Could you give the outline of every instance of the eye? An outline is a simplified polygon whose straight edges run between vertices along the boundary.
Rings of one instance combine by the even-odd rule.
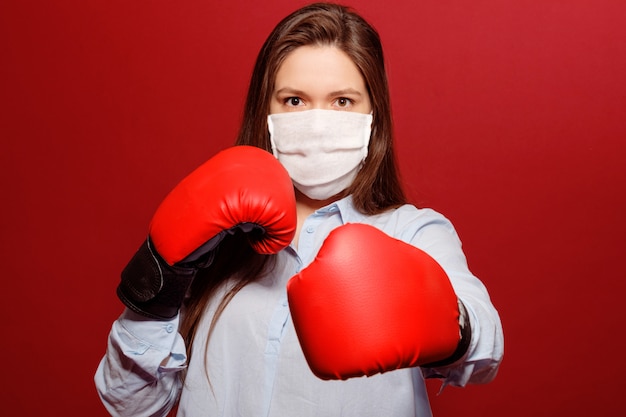
[[[337,107],[344,108],[350,107],[353,103],[353,100],[345,97],[341,97],[337,99],[335,103]]]
[[[289,97],[285,99],[284,102],[287,106],[297,107],[302,105],[302,100],[298,97]]]

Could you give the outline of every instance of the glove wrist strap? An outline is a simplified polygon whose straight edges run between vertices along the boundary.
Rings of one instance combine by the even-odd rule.
[[[188,289],[198,269],[191,267],[169,266],[152,248],[149,237],[141,246],[122,272],[121,281],[117,289],[117,295],[125,306],[137,313],[153,319],[162,320],[170,319],[176,316]]]

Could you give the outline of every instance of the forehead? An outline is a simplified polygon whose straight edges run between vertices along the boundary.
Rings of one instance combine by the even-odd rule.
[[[289,53],[276,73],[275,87],[277,90],[283,88],[291,88],[304,90],[313,89],[329,89],[333,90],[349,88],[365,91],[365,82],[359,69],[348,55],[340,49],[334,46],[301,46]]]

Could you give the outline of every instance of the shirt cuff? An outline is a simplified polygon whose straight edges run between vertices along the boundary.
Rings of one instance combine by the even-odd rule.
[[[179,314],[169,320],[155,320],[136,313],[129,309],[126,309],[118,319],[118,323],[128,335],[140,342],[139,344],[149,348],[154,348],[166,350],[171,350],[173,340],[178,336]]]

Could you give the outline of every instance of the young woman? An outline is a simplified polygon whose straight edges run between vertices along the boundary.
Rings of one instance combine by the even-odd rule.
[[[495,376],[504,351],[500,320],[482,283],[470,272],[453,226],[446,218],[430,209],[419,209],[406,202],[395,168],[389,98],[382,48],[377,32],[354,11],[335,4],[312,4],[294,12],[277,25],[264,44],[255,65],[237,145],[216,155],[182,181],[155,212],[148,238],[123,271],[118,295],[127,308],[110,330],[108,349],[94,377],[103,403],[112,415],[137,416],[165,415],[177,405],[179,415],[218,416],[431,416],[424,378],[437,377],[454,386],[490,382]]]

